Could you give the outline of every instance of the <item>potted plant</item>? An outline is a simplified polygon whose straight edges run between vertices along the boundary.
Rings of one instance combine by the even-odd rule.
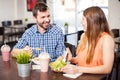
[[[25,26],[27,26],[28,22],[28,18],[23,19],[25,20]]]
[[[69,26],[68,22],[65,22],[64,24],[65,34],[69,33],[68,32],[68,26]]]
[[[18,73],[20,77],[26,77],[30,75],[30,71],[31,65],[30,61],[31,59],[31,55],[26,51],[21,51],[16,55],[17,63]]]
[[[25,18],[25,22],[29,21],[28,20],[28,18]]]

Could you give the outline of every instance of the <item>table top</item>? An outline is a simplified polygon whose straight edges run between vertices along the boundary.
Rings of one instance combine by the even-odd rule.
[[[16,63],[16,59],[12,59],[11,57],[10,61],[5,61],[7,62],[3,61],[2,62],[2,58],[0,55],[0,79],[3,80],[99,80],[105,75],[100,74],[102,75],[98,74],[83,74],[77,78],[76,79],[68,78],[63,76],[63,73],[54,72],[49,69],[49,71],[47,72],[40,72],[40,70],[32,70],[31,68],[31,72],[29,77],[23,78],[18,76],[17,66]]]
[[[4,27],[7,28],[18,29],[22,29],[27,27],[24,25],[11,25],[13,26]]]

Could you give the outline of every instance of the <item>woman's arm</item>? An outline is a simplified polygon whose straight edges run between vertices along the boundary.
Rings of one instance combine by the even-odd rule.
[[[62,72],[74,74],[75,73],[85,73],[100,74],[106,74],[111,72],[114,60],[114,39],[113,41],[112,37],[105,37],[102,44],[103,56],[103,65],[94,67],[84,67],[80,66],[70,65],[65,66],[62,70],[64,71]]]

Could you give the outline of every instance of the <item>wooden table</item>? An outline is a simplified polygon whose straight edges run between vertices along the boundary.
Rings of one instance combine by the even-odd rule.
[[[31,68],[31,73],[29,77],[23,78],[20,77],[19,78],[17,69],[16,64],[16,60],[11,58],[10,61],[6,62],[2,61],[2,57],[0,55],[0,80],[99,80],[105,75],[97,75],[93,74],[95,75],[91,74],[84,74],[75,79],[73,79],[65,77],[62,75],[64,73],[60,73],[54,72],[49,69],[49,71],[45,73],[43,73],[38,70],[32,70]]]

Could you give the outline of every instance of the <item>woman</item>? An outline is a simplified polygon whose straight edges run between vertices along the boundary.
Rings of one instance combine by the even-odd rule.
[[[82,23],[84,27],[84,32],[81,37],[81,40],[77,48],[76,54],[77,56],[73,58],[71,57],[71,53],[68,48],[67,50],[68,54],[68,59],[73,63],[77,64],[77,66],[75,65],[69,64],[62,68],[62,71],[69,74],[82,73],[100,74],[105,74],[110,73],[113,65],[114,57],[114,41],[110,29],[109,31],[109,26],[106,18],[104,12],[101,10],[102,9],[96,6],[92,6],[94,7],[90,7],[85,10],[84,10],[82,19]]]

